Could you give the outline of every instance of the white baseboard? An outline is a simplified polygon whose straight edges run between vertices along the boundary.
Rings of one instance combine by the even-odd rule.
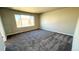
[[[42,30],[52,31],[50,32],[55,32],[67,35],[72,36],[74,36],[74,34],[70,34],[61,32],[53,31],[45,29]]]

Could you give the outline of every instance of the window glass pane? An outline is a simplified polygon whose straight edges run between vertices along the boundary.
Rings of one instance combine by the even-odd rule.
[[[34,20],[34,16],[31,16],[30,19],[30,21],[31,19],[30,24],[34,26],[35,24]]]
[[[22,27],[30,26],[29,25],[29,16],[23,15],[21,15],[22,23]]]
[[[16,23],[17,27],[21,27],[22,23],[21,25],[21,16],[19,15],[15,15]]]

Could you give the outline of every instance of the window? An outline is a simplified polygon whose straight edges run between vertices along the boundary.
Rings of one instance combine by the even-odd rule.
[[[17,28],[26,27],[30,26],[34,26],[35,25],[34,20],[34,16],[28,15],[17,15],[16,13],[15,17]]]

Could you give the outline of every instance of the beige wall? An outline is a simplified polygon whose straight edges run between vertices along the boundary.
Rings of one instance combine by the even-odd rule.
[[[40,16],[41,18],[41,28],[47,30],[61,33],[69,35],[73,35],[74,33],[75,28],[78,16],[79,16],[79,8],[63,8],[61,9],[57,9],[59,10],[52,11],[45,13]]]
[[[2,19],[5,30],[6,34],[9,35],[22,32],[31,30],[39,28],[39,16],[36,14],[25,13],[23,12],[15,11],[7,9],[1,9],[0,11],[2,14]],[[23,28],[19,28],[19,30],[16,26],[15,18],[14,15],[16,14],[25,14],[34,15],[35,17],[35,26],[27,27]]]

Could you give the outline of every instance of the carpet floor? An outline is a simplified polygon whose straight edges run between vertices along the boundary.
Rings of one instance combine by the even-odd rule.
[[[65,35],[60,33],[52,32],[44,30],[35,30],[33,31],[27,32],[18,34],[8,37],[8,40],[5,42],[6,46],[6,51],[71,51],[72,45],[72,41],[73,37],[68,35]]]

